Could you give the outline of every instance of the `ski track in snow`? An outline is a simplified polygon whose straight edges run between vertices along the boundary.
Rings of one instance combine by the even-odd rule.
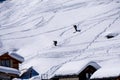
[[[19,17],[18,20],[8,20],[6,19],[12,16],[17,15],[14,11],[19,11],[17,10],[21,8],[20,5],[16,4],[17,6],[18,7],[12,10],[13,5],[10,9],[6,7],[5,6],[6,10],[5,12],[1,12],[2,8],[0,8],[0,18],[2,15],[2,18],[0,20],[0,31],[4,32],[5,30],[5,33],[1,33],[0,35],[0,47],[4,45],[2,44],[1,43],[3,41],[16,40],[29,39],[29,38],[38,36],[46,34],[52,34],[58,32],[60,33],[56,34],[58,36],[62,39],[62,43],[57,47],[52,47],[46,50],[48,51],[44,52],[39,52],[35,55],[28,58],[27,57],[25,63],[28,63],[30,59],[35,59],[36,57],[41,58],[70,58],[60,64],[58,64],[53,66],[47,71],[42,75],[48,75],[48,77],[52,76],[55,72],[57,70],[64,64],[71,61],[76,60],[80,60],[88,58],[95,58],[97,56],[98,58],[97,62],[103,62],[114,58],[111,57],[113,55],[112,53],[116,54],[116,57],[120,56],[119,52],[110,52],[111,49],[119,49],[120,45],[120,42],[107,45],[104,45],[100,47],[92,48],[90,47],[94,44],[105,42],[119,41],[120,38],[119,37],[111,40],[112,39],[106,40],[98,40],[102,34],[104,34],[110,28],[111,28],[114,23],[116,23],[117,20],[120,19],[120,7],[115,7],[115,8],[104,12],[87,19],[73,23],[67,26],[63,26],[58,28],[48,30],[37,32],[35,31],[41,30],[41,28],[42,28],[50,23],[55,17],[59,12],[66,12],[77,9],[82,8],[98,6],[103,5],[108,5],[112,3],[116,3],[119,1],[111,0],[88,0],[88,2],[82,1],[84,2],[79,1],[76,3],[74,3],[74,0],[68,0],[59,4],[58,3],[51,5],[47,5],[49,2],[49,0],[46,3],[44,0],[40,0],[38,4],[44,4],[48,6],[41,8],[41,10],[35,13],[31,13],[28,15],[21,14],[22,17]],[[108,21],[108,20],[112,20],[111,21],[108,25],[107,23],[108,26],[104,27],[98,34],[94,36],[94,38],[89,41],[87,41],[80,43],[75,43],[71,44],[70,42],[72,42],[72,39],[77,39],[77,37],[83,35],[83,34],[87,34],[90,30],[98,28],[100,24],[101,24]],[[107,54],[109,57],[104,59],[99,59],[99,57],[101,57],[99,53],[98,57],[96,52],[96,55],[95,52],[101,51],[101,50],[106,51],[105,57]],[[75,33],[71,32],[74,29],[73,28],[72,25],[77,24],[78,27],[81,28],[81,32],[77,32]],[[30,23],[38,21],[34,25],[29,28],[24,28],[24,26]],[[23,8],[24,6],[26,9],[28,5],[25,5],[25,3],[21,3]],[[13,31],[10,30],[15,29],[18,29],[22,27],[23,26],[23,29]],[[77,48],[73,50],[69,50],[70,46],[72,48],[76,47]],[[79,49],[78,47],[82,46],[80,45],[85,45],[85,47]],[[39,14],[42,14],[37,17],[33,18],[32,17]],[[27,34],[31,32],[32,33],[32,32],[36,32],[32,34]],[[50,12],[49,17],[44,16],[49,14]],[[36,8],[39,8],[39,6],[36,6]],[[21,36],[19,34],[25,34]],[[7,23],[5,24],[3,26],[3,23]],[[68,35],[70,34],[69,32],[73,35]],[[16,36],[14,38],[14,35],[18,35]],[[28,6],[31,7],[33,6]],[[28,19],[31,18],[33,19]],[[94,52],[94,53],[90,53],[93,52]],[[7,31],[8,29],[8,33]]]
[[[29,30],[19,31],[20,32],[22,32],[31,30],[33,29],[27,29]],[[17,33],[17,32],[12,32],[14,33],[3,34],[5,35]],[[7,26],[5,29],[9,29]],[[18,21],[17,23],[13,23],[15,24],[19,23]],[[75,6],[76,6],[76,4],[72,5]],[[65,8],[64,6],[63,10]],[[54,10],[49,10],[52,11]],[[79,4],[78,2],[77,4]],[[57,8],[56,10],[58,10]],[[103,15],[102,13],[101,15]],[[11,25],[13,25],[12,23]],[[8,26],[10,26],[9,24]],[[11,26],[10,28],[12,28]],[[72,6],[71,5],[71,7],[72,7]],[[104,12],[104,14],[105,14],[105,13]],[[3,28],[4,30],[4,27]]]
[[[20,39],[22,38],[34,37],[34,36],[37,36],[42,34],[45,34],[45,33],[50,33],[50,32],[58,31],[59,30],[67,28],[67,27],[64,27],[60,29],[60,28],[59,29],[53,30],[52,31],[47,31],[47,32],[39,33],[35,35],[31,35],[31,36],[19,37],[19,38],[10,38],[10,39],[3,39],[3,40]],[[85,31],[81,32],[81,34],[85,32],[88,30],[96,26],[96,25],[100,24],[102,22],[107,19],[104,19],[100,21],[98,23],[91,27],[90,27],[87,29]],[[37,28],[27,29],[27,30],[22,30],[22,31],[19,31],[19,32],[25,32],[36,29]],[[0,36],[4,36],[4,35],[10,35],[10,34],[13,34],[18,32],[12,32],[12,33],[2,34],[2,35],[0,35]],[[46,22],[45,23],[41,24],[41,26],[48,23],[54,16],[51,17],[51,18]],[[62,36],[64,33],[73,28],[70,28],[67,30],[61,33],[60,36]],[[109,19],[109,17],[113,16],[119,13],[118,12],[112,15],[106,17]],[[81,22],[75,23],[79,25],[81,24]],[[68,39],[75,37],[75,35],[71,37],[66,39]],[[91,24],[89,24],[85,26],[91,25]],[[43,19],[39,23],[42,22]],[[105,13],[103,13],[103,16]],[[68,27],[70,27],[69,25]],[[100,19],[99,19],[100,20]],[[85,22],[85,21],[84,21]],[[71,25],[72,26],[72,25]],[[78,34],[77,34],[78,35]],[[66,41],[66,40],[65,41]]]
[[[97,40],[101,34],[105,33],[107,29],[111,27],[112,25],[113,24],[114,24],[116,20],[120,18],[120,15],[118,17],[113,20],[114,21],[107,26],[109,27],[107,27],[100,33],[95,37],[93,41],[91,41],[85,49],[81,51],[80,49],[78,53],[80,53],[82,52],[83,53]],[[64,64],[72,60],[74,60],[80,56],[82,55],[80,54],[71,59],[59,65],[53,66],[50,70],[45,73],[50,76],[51,75]],[[83,58],[80,59],[82,59],[91,58],[89,57],[93,55],[94,54],[90,54],[88,55]],[[109,47],[110,45],[108,46],[107,47],[107,49],[109,49],[113,48],[113,47]],[[106,47],[103,47],[102,46],[101,50],[106,49],[106,48]],[[62,34],[63,36],[63,33],[67,32],[67,30],[63,32]],[[94,51],[97,51],[99,49],[94,49]],[[61,52],[57,53],[59,54],[63,53]],[[115,47],[115,45],[114,48],[115,48],[119,47],[120,46]],[[118,11],[118,14],[120,14],[120,11],[119,13]],[[75,53],[77,53],[77,52],[78,51],[74,52]],[[113,46],[113,43],[112,45],[110,46]],[[56,53],[58,52],[53,52]],[[52,51],[51,53],[53,53]],[[69,51],[68,53],[70,53]],[[110,60],[109,58],[108,60]],[[102,13],[102,15],[103,15],[103,14]],[[103,19],[103,21],[104,21],[104,20]],[[101,21],[100,20],[100,22],[101,22]],[[96,26],[96,25],[95,24],[95,26]],[[68,28],[68,30],[69,30],[69,29]],[[118,45],[118,44],[117,43],[117,45]],[[66,53],[66,52],[65,51],[65,53]]]

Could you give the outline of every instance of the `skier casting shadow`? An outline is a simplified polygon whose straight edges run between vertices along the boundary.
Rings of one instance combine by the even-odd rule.
[[[57,41],[53,41],[55,47],[56,45],[57,47]]]
[[[77,25],[73,25],[73,26],[75,30],[74,34],[75,32],[79,32],[82,31],[77,29]]]

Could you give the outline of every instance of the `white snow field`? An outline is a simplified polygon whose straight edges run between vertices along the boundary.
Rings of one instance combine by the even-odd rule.
[[[0,50],[5,50],[10,51],[15,49],[19,55],[24,56],[25,60],[21,66],[20,64],[20,67],[21,71],[27,69],[32,66],[39,74],[40,75],[36,77],[40,77],[42,73],[43,74],[47,74],[49,78],[49,76],[54,75],[55,71],[58,69],[64,64],[71,61],[78,61],[86,59],[89,60],[93,61],[98,63],[101,67],[109,64],[113,64],[116,62],[119,66],[118,60],[119,62],[120,60],[120,0],[7,0],[1,3],[0,4]],[[73,25],[77,25],[78,30],[82,30],[79,32],[75,32]],[[53,41],[57,41],[58,42],[57,46],[53,46]],[[32,79],[34,80],[34,76]],[[118,61],[116,61],[117,58]]]

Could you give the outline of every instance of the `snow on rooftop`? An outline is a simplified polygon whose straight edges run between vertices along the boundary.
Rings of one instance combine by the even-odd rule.
[[[91,79],[100,78],[104,78],[113,77],[120,76],[120,61],[119,63],[120,60],[116,61],[111,61],[113,62],[109,61],[108,63],[104,63],[102,67],[95,72],[91,77]]]
[[[83,60],[84,61],[75,61],[69,62],[65,64],[59,69],[56,71],[55,75],[69,75],[78,74],[82,71],[88,66],[90,65],[96,68],[97,69],[101,68],[100,67],[96,62],[91,61],[87,61]]]
[[[19,75],[20,74],[19,70],[7,67],[0,66],[0,72],[13,74]]]
[[[10,51],[11,51],[11,50],[5,47],[4,48],[0,48],[0,56]]]
[[[15,53],[12,53],[8,55],[12,56],[11,57],[21,62],[25,61],[23,60],[25,59],[21,56]]]
[[[8,53],[8,55],[17,60],[21,62],[25,61],[24,60],[24,58],[16,53],[14,52],[8,51],[4,49],[0,49],[0,56],[5,54]]]

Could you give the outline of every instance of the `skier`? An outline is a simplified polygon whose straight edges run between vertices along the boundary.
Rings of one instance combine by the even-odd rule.
[[[52,41],[54,42],[54,46],[57,46],[57,41]]]
[[[77,25],[73,25],[74,28],[76,32],[79,32],[82,31],[77,29]]]

